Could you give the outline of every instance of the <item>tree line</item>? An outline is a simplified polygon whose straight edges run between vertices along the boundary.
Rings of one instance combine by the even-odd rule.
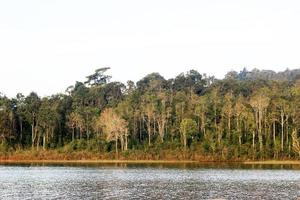
[[[266,76],[266,70],[261,71],[257,70],[250,72],[244,69],[240,72],[228,72],[223,80],[192,70],[167,80],[158,73],[149,74],[136,83],[129,81],[125,84],[118,82],[110,82],[111,76],[107,75],[108,68],[100,68],[86,78],[85,82],[78,82],[74,85],[67,88],[65,93],[42,98],[33,92],[26,96],[18,93],[15,98],[10,98],[0,95],[0,151],[13,151],[19,149],[34,149],[38,150],[57,149],[70,144],[75,152],[79,144],[84,144],[83,148],[93,151],[122,153],[137,150],[145,150],[152,149],[196,152],[202,155],[224,158],[240,158],[249,159],[272,158],[276,159],[289,158],[298,158],[300,154],[300,141],[299,137],[300,119],[300,77],[294,73],[279,73],[271,72],[272,76]]]

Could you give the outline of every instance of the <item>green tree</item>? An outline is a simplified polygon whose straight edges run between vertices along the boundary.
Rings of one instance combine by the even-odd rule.
[[[108,83],[111,77],[112,76],[106,75],[105,76],[105,72],[111,68],[108,67],[104,67],[106,68],[100,68],[95,70],[95,73],[92,74],[86,77],[87,79],[87,81],[85,83],[91,86],[98,86],[103,85]]]
[[[34,146],[37,142],[38,144],[38,131],[37,127],[38,123],[38,114],[41,103],[41,101],[37,94],[33,92],[31,92],[25,99],[25,103],[26,105],[25,109],[26,117],[27,121],[31,124],[31,144],[33,149],[34,147]]]
[[[259,147],[261,154],[263,150],[263,123],[264,115],[266,115],[266,110],[269,104],[270,100],[271,99],[267,96],[265,95],[269,93],[265,88],[262,89],[257,92],[257,93],[252,96],[250,100],[250,104],[252,107],[253,108],[255,117],[258,136],[259,142]]]
[[[182,141],[184,146],[184,150],[186,150],[187,143],[187,139],[197,132],[197,123],[192,119],[187,118],[183,119],[180,125],[180,132],[182,137]]]

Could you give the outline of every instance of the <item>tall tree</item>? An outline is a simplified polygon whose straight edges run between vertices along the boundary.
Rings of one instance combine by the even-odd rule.
[[[222,112],[222,114],[227,121],[227,137],[229,141],[231,137],[231,119],[233,116],[234,111],[233,106],[233,96],[232,92],[228,92],[230,93],[225,94],[224,98],[224,102]]]
[[[31,124],[31,140],[32,148],[34,147],[35,143],[38,143],[37,139],[39,138],[37,137],[38,131],[37,127],[38,123],[38,114],[41,103],[41,101],[37,94],[33,92],[31,92],[25,99],[26,107],[25,109],[27,121]]]
[[[258,135],[260,152],[262,153],[263,149],[263,131],[262,133],[263,126],[263,122],[264,116],[266,113],[266,108],[268,107],[270,99],[270,98],[265,95],[269,93],[265,90],[267,89],[262,89],[259,91],[251,97],[250,101],[250,105],[251,105],[254,111],[255,118],[256,122],[257,130]]]
[[[102,126],[103,132],[105,133],[107,141],[115,141],[116,153],[117,156],[118,154],[118,140],[124,141],[124,137],[127,137],[127,125],[128,125],[126,121],[118,116],[113,109],[109,108],[105,110],[104,110],[99,119]],[[124,150],[124,147],[123,144],[121,149]],[[125,148],[127,148],[127,144],[126,143]]]
[[[87,79],[87,81],[85,83],[91,86],[100,86],[108,83],[111,77],[112,76],[106,75],[105,76],[105,72],[111,68],[107,67],[104,67],[106,68],[100,68],[95,70],[95,73],[92,74],[86,77]]]
[[[180,125],[180,132],[181,134],[184,147],[185,152],[186,151],[187,141],[187,139],[197,132],[197,125],[195,121],[192,119],[187,118],[183,119]]]

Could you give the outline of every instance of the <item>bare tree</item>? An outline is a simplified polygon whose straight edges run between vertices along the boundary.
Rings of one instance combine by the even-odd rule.
[[[116,153],[117,156],[118,154],[118,140],[122,141],[121,142],[121,149],[122,151],[127,149],[127,137],[128,133],[127,128],[128,124],[125,120],[118,116],[114,110],[110,108],[108,108],[104,110],[99,119],[98,119],[101,124],[102,129],[106,137],[107,142],[108,141],[115,141]],[[124,142],[125,140],[126,144],[124,146]]]

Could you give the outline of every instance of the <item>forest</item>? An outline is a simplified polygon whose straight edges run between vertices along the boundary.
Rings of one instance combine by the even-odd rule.
[[[69,159],[68,155],[76,155],[80,159],[93,157],[100,158],[147,159],[235,160],[286,159],[298,159],[300,155],[300,70],[288,70],[276,73],[270,70],[255,70],[249,71],[244,68],[241,72],[232,71],[228,72],[223,79],[217,79],[213,76],[208,76],[192,69],[171,79],[166,79],[158,73],[151,73],[137,82],[129,81],[125,84],[120,82],[112,82],[109,73],[109,68],[100,68],[90,75],[66,89],[65,93],[42,97],[33,92],[26,96],[20,93],[14,98],[9,98],[4,95],[0,95],[0,155],[8,157],[19,153],[30,152],[37,156],[44,155],[43,159],[47,159],[47,152],[55,152],[64,159]]]

